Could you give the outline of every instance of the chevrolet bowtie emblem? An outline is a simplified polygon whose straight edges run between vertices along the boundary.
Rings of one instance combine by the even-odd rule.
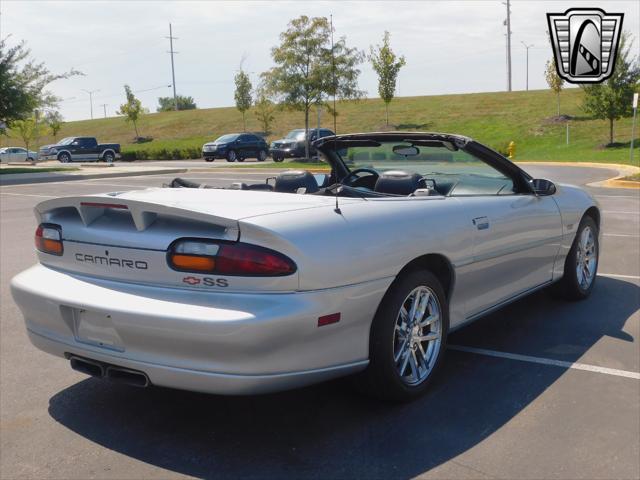
[[[201,283],[201,280],[198,278],[192,276],[188,276],[183,278],[183,282],[188,284],[191,285],[196,285]]]
[[[609,14],[598,8],[572,8],[563,13],[548,13],[547,18],[558,76],[571,83],[600,83],[612,75],[616,59],[623,17],[623,13],[615,13]]]

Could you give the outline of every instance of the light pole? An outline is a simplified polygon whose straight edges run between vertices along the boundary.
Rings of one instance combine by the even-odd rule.
[[[93,110],[92,97],[93,93],[99,92],[100,91],[99,89],[91,91],[82,89],[84,90],[81,90],[89,94],[90,100],[90,105],[91,119],[93,119]]]
[[[528,52],[529,48],[533,47],[534,45],[532,44],[528,45],[523,41],[521,41],[526,50],[526,89],[528,92],[528,59],[529,57]]]
[[[102,108],[103,106],[104,118],[107,118],[106,110],[106,106],[108,106],[108,104],[101,104]]]

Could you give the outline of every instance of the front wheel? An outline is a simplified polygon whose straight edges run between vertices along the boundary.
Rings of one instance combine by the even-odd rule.
[[[25,160],[29,162],[34,162],[34,158],[33,157],[29,157]]]
[[[214,160],[214,158],[212,157],[209,157],[205,158],[205,161],[208,162],[213,162]]]
[[[66,153],[62,153],[58,156],[58,160],[62,163],[69,163],[71,160],[71,158],[69,154],[65,152]]]
[[[273,156],[273,161],[278,163],[283,162],[284,158],[283,156]]]
[[[266,160],[267,156],[267,152],[264,150],[260,150],[258,153],[257,159],[259,162],[263,162]]]
[[[373,320],[370,341],[370,364],[360,376],[360,385],[373,395],[384,399],[396,401],[409,401],[423,394],[440,365],[445,348],[449,324],[447,299],[441,284],[431,272],[422,270],[406,273],[397,279],[386,294]]]
[[[237,158],[237,155],[235,151],[234,150],[230,150],[227,154],[226,158],[228,162],[235,162]]]
[[[599,252],[598,227],[592,217],[586,215],[580,223],[572,246],[565,261],[563,278],[554,286],[553,292],[569,300],[582,300],[589,296],[595,283],[599,259]]]

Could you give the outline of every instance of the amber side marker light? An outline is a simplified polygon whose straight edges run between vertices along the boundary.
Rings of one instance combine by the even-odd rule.
[[[54,255],[61,256],[63,253],[63,246],[61,230],[60,226],[51,224],[40,224],[37,228],[35,234],[35,243],[36,249],[42,252]]]

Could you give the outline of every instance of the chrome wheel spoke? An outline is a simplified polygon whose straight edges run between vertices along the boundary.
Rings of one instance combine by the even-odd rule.
[[[416,337],[418,341],[423,342],[428,341],[435,340],[440,338],[440,333],[438,332],[430,332],[426,335],[424,335]]]
[[[411,350],[409,357],[410,359],[409,361],[412,374],[412,379],[414,379],[414,381],[418,381],[420,377],[419,372],[418,366],[418,362],[416,357],[415,350]]]

